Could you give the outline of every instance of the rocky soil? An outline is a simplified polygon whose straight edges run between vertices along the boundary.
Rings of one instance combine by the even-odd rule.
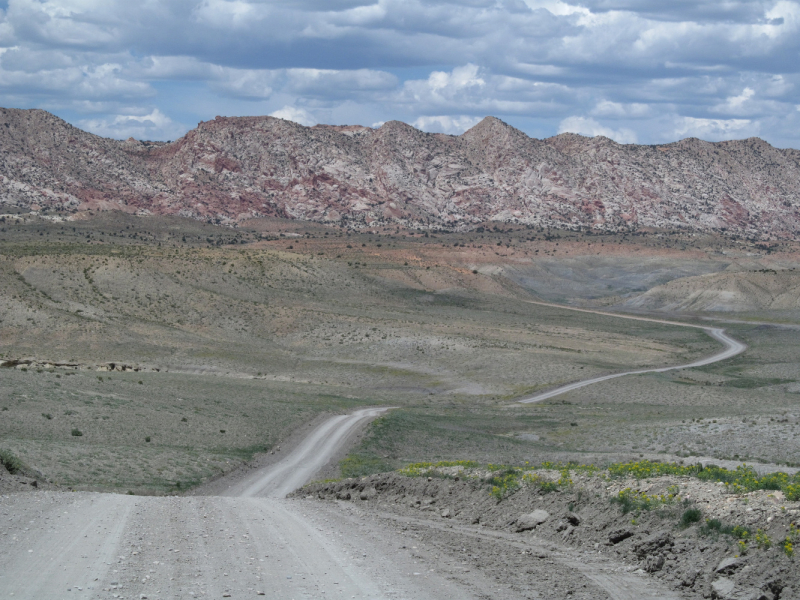
[[[67,214],[77,210],[114,208],[140,214],[176,214],[218,223],[234,224],[254,217],[277,216],[362,227],[393,223],[414,228],[470,228],[491,220],[567,229],[590,228],[600,231],[623,231],[643,227],[736,233],[762,239],[795,237],[800,227],[800,151],[776,149],[758,138],[710,144],[694,138],[659,146],[620,145],[607,138],[563,134],[544,140],[533,139],[491,116],[460,136],[424,133],[396,120],[379,128],[320,126],[310,128],[272,117],[215,118],[171,143],[109,140],[88,134],[41,110],[1,109],[0,114],[0,199],[8,206],[35,210],[50,209]]]
[[[435,477],[409,477],[395,473],[309,485],[298,493],[306,497],[355,504],[365,511],[394,516],[398,519],[424,520],[428,525],[419,529],[437,538],[437,527],[459,527],[476,536],[501,535],[510,541],[550,544],[550,552],[539,553],[538,560],[547,560],[568,549],[585,553],[583,564],[604,558],[623,561],[633,573],[648,573],[683,598],[775,600],[800,597],[800,575],[795,558],[786,555],[786,537],[797,542],[796,528],[800,519],[800,503],[786,501],[780,491],[759,491],[741,495],[727,493],[724,486],[687,477],[660,477],[641,481],[572,474],[572,485],[558,485],[559,490],[548,493],[542,486],[528,485],[499,501],[490,492],[491,486],[474,474],[445,469]],[[655,497],[677,493],[676,497],[647,510],[622,511],[621,505],[610,501],[626,488]],[[492,550],[477,544],[466,557],[472,565],[492,561]],[[707,526],[709,518],[748,533],[742,545],[735,535],[721,533]],[[517,569],[504,574],[521,589],[525,582],[525,571]],[[680,524],[686,509],[699,509],[701,516],[698,522]],[[540,476],[555,483],[559,476],[558,472],[540,472]]]

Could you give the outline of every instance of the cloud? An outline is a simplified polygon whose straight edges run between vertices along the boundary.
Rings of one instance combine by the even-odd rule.
[[[396,89],[398,82],[397,77],[388,72],[365,69],[348,70],[310,69],[290,69],[285,71],[286,84],[284,89],[288,92],[306,96],[325,97],[349,97],[360,92],[383,92]]]
[[[558,133],[575,133],[592,137],[599,136],[604,136],[613,140],[621,144],[632,144],[637,143],[637,136],[635,132],[629,129],[624,128],[617,130],[612,129],[603,125],[591,118],[576,116],[571,116],[561,121],[559,126]]]
[[[597,103],[590,113],[593,116],[619,118],[636,118],[638,119],[650,117],[654,112],[648,104],[640,103],[622,103],[603,100]]]
[[[481,119],[480,117],[468,116],[460,115],[462,116],[425,116],[417,118],[411,125],[421,130],[432,133],[442,133],[458,135],[477,124]]]
[[[317,121],[314,116],[304,109],[291,106],[286,106],[276,111],[272,112],[269,116],[295,122],[305,126],[312,126],[317,124]]]
[[[709,141],[716,141],[738,139],[757,136],[760,128],[758,123],[747,119],[716,119],[683,117],[678,119],[672,132],[676,139],[688,137],[695,137]]]
[[[457,132],[475,118],[493,114],[538,137],[546,137],[566,126],[589,135],[607,135],[618,141],[666,142],[678,134],[718,137],[758,133],[774,144],[800,146],[800,129],[787,126],[800,104],[800,0],[673,0],[366,0],[175,0],[171,2],[107,0],[7,0],[0,12],[0,105],[49,108],[71,122],[90,122],[95,129],[117,135],[126,128],[174,137],[175,127],[222,114],[283,114],[300,122],[337,119],[341,122],[377,123],[397,118],[432,131]],[[120,117],[153,113],[155,108],[173,124],[151,125]]]
[[[454,68],[451,72],[433,71],[425,80],[412,80],[405,83],[404,92],[408,101],[430,105],[447,105],[465,99],[481,96],[480,92],[486,85],[486,81],[480,74],[480,68],[472,63]]]
[[[186,126],[173,121],[156,108],[151,113],[144,115],[128,114],[118,115],[110,119],[83,119],[78,124],[85,130],[100,136],[118,139],[124,139],[131,137],[141,140],[159,140],[176,139],[184,134],[186,130]]]

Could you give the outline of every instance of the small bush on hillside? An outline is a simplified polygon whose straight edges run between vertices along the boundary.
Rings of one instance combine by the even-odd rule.
[[[680,524],[682,528],[687,528],[691,526],[696,523],[700,522],[702,518],[702,513],[700,509],[696,508],[690,508],[685,510],[680,519]]]
[[[79,437],[83,435],[83,434],[79,429],[75,428],[73,428],[71,432],[71,435],[75,437]]]
[[[23,466],[22,462],[9,450],[0,450],[0,464],[11,474],[15,474],[22,470]]]

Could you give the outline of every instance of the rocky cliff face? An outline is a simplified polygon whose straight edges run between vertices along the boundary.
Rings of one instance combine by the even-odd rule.
[[[534,139],[490,116],[459,137],[424,133],[400,122],[388,122],[380,128],[319,126],[309,128],[271,117],[218,118],[204,123],[170,144],[111,140],[88,134],[41,110],[0,109],[0,203],[36,209],[48,207],[67,212],[89,208],[181,215],[227,224],[262,215],[345,223],[354,226],[396,223],[402,226],[468,228],[485,221],[510,221],[559,228],[591,228],[610,231],[650,227],[704,231],[719,230],[761,238],[796,238],[800,232],[800,151],[776,149],[758,138],[712,144],[692,138],[661,146],[620,145],[604,137],[588,138],[567,133],[545,140]]]

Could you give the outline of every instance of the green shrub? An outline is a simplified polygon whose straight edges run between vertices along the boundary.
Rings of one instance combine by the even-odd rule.
[[[497,472],[487,479],[486,482],[492,486],[491,493],[498,501],[520,489],[519,472],[513,468],[509,468],[502,471]]]
[[[704,525],[700,528],[699,533],[702,535],[716,537],[719,535],[724,535],[743,540],[749,539],[750,533],[748,529],[744,527],[736,525],[736,526],[727,525],[718,519],[707,519]]]
[[[348,456],[339,463],[341,473],[344,478],[362,477],[377,473],[386,472],[391,470],[391,466],[378,456],[371,453],[356,453]]]
[[[648,495],[645,493],[631,490],[630,488],[626,488],[610,498],[611,504],[618,504],[624,514],[634,511],[648,511],[666,504],[672,504],[675,500],[674,495]]]
[[[700,509],[696,508],[689,508],[683,512],[680,522],[681,527],[686,528],[691,526],[696,523],[700,522],[702,518],[702,513]]]
[[[23,464],[10,450],[0,450],[0,464],[11,474],[15,474],[23,469]]]
[[[75,428],[73,428],[71,432],[71,435],[75,437],[79,437],[83,435],[83,434],[79,429]]]
[[[784,492],[787,500],[794,501],[800,501],[800,483],[788,484],[784,490]]]
[[[793,558],[794,554],[794,550],[793,541],[788,535],[783,542],[782,547],[783,545],[783,550],[787,557]]]
[[[764,550],[769,549],[772,545],[772,541],[766,533],[762,530],[758,529],[754,538],[759,549],[763,549]]]
[[[146,436],[144,441],[149,443],[151,441],[151,437],[150,436]]]

